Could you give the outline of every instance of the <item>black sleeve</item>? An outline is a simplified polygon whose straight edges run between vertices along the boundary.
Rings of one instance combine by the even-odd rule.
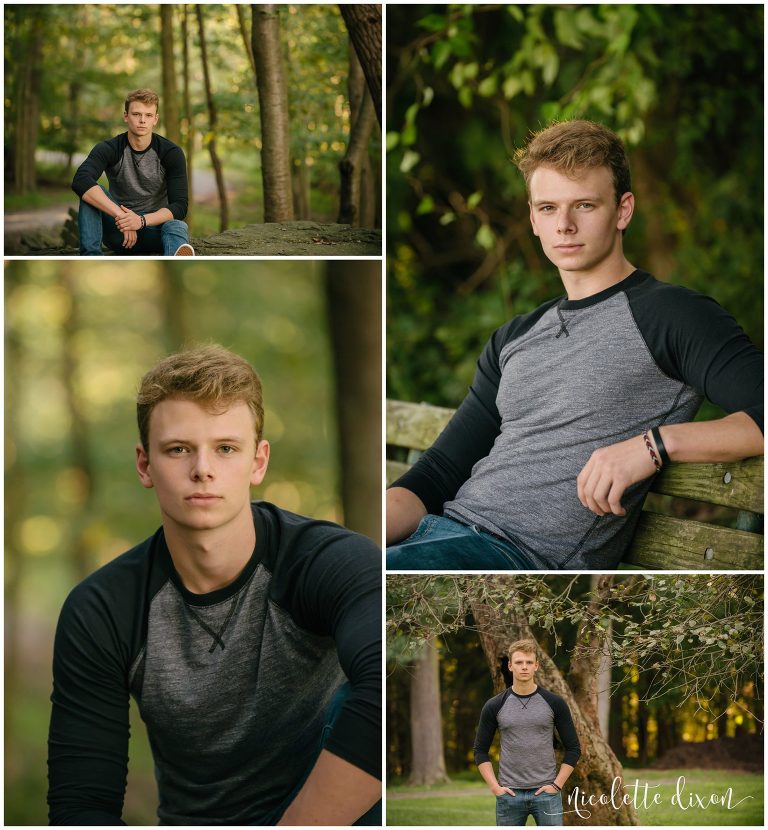
[[[289,580],[292,585],[288,598],[291,614],[300,626],[319,634],[330,635],[334,639],[340,664],[353,689],[344,704],[327,742],[325,749],[381,780],[382,722],[382,634],[381,551],[371,540],[341,528],[328,526],[318,543],[318,529],[309,530],[306,541],[295,542],[313,551],[298,562]]]
[[[129,729],[129,696],[126,676],[114,623],[98,590],[83,583],[70,594],[61,612],[54,642],[52,710],[48,742],[49,754],[49,822],[54,825],[120,825],[127,773]]]
[[[188,209],[188,182],[185,156],[181,148],[170,142],[166,142],[168,146],[163,153],[161,160],[165,170],[168,201],[168,209],[172,212],[174,219],[183,220],[186,216]]]
[[[633,314],[640,330],[659,367],[669,376],[682,381],[701,392],[706,398],[729,413],[744,411],[763,429],[763,356],[752,343],[733,317],[712,298],[679,286],[657,283],[653,290],[643,293],[628,292]]]
[[[506,696],[505,692],[487,701],[482,710],[477,729],[474,745],[474,758],[476,765],[490,761],[489,751],[497,729],[497,716]]]
[[[445,503],[453,499],[460,487],[469,479],[473,466],[490,452],[500,428],[500,417],[496,404],[496,397],[500,380],[499,353],[504,342],[508,325],[494,332],[479,358],[474,379],[467,395],[432,447],[425,452],[412,468],[391,485],[409,489],[420,498],[429,513],[440,514]]]
[[[580,745],[576,731],[568,705],[562,697],[539,687],[539,691],[553,710],[554,716],[554,725],[565,751],[562,762],[571,766],[575,766],[581,754]]]
[[[73,179],[72,186],[73,191],[82,199],[83,194],[97,184],[99,179],[107,167],[116,163],[119,156],[116,138],[101,142],[94,147],[88,156],[78,168]]]

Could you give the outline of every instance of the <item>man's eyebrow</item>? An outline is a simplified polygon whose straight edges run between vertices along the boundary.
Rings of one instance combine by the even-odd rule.
[[[240,436],[234,435],[236,436],[228,436],[218,437],[211,439],[211,443],[223,443],[236,444],[243,443],[244,439]],[[158,439],[158,443],[162,446],[178,443],[182,443],[187,444],[195,442],[187,438],[168,437]]]
[[[601,202],[605,200],[598,196],[583,196],[581,197],[569,200],[575,203],[582,202]],[[554,204],[558,201],[555,199],[540,199],[538,200],[534,200],[530,203],[534,206],[539,206],[547,204]]]

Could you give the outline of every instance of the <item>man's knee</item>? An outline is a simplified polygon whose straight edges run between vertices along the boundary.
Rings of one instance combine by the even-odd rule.
[[[170,233],[179,233],[188,234],[188,224],[182,220],[172,219],[162,224],[161,229],[163,232]]]

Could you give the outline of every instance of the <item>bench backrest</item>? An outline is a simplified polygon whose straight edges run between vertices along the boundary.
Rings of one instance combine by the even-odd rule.
[[[738,462],[705,464],[673,463],[666,465],[654,479],[650,492],[668,496],[685,498],[739,510],[736,529],[691,519],[684,519],[644,510],[630,550],[623,560],[625,564],[648,569],[763,570],[762,516],[763,512],[763,457],[757,457]],[[430,405],[387,400],[386,445],[408,449],[406,461],[386,460],[387,483],[391,483],[411,465],[425,449],[429,448],[453,415],[454,410]]]

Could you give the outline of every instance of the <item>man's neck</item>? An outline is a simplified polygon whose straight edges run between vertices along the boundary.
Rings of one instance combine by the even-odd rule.
[[[529,695],[535,692],[538,687],[536,683],[532,680],[528,681],[522,681],[514,680],[511,688],[514,693],[518,695]]]
[[[603,263],[598,267],[589,271],[566,271],[558,269],[569,301],[585,299],[599,293],[624,280],[637,269],[622,256],[620,260]]]
[[[127,136],[129,144],[135,151],[140,152],[145,150],[150,146],[152,138],[152,134],[151,132],[144,136],[133,136],[129,130]]]
[[[207,530],[198,530],[181,527],[164,516],[163,526],[167,545],[175,568],[185,588],[194,594],[206,594],[226,587],[235,581],[248,563],[255,549],[256,535],[249,504],[248,510],[242,512],[224,527]]]

